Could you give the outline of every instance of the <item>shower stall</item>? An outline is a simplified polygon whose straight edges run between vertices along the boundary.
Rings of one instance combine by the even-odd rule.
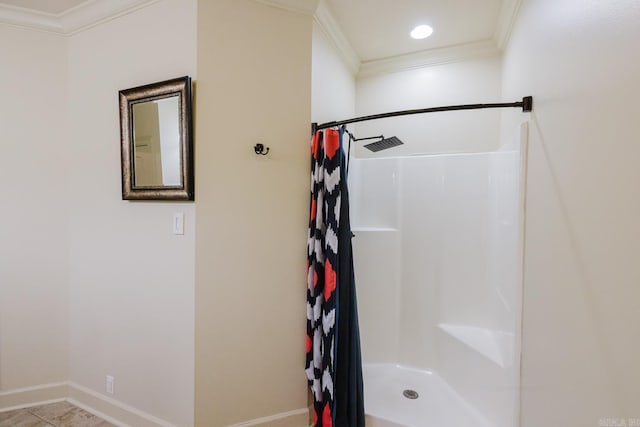
[[[460,154],[419,155],[400,157],[351,158],[349,169],[349,182],[351,197],[351,216],[362,347],[367,427],[514,427],[518,418],[522,276],[523,218],[525,195],[527,129],[524,123],[518,138],[498,151]]]

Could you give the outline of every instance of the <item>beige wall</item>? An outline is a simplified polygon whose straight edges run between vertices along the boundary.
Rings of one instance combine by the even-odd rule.
[[[142,9],[70,37],[68,54],[70,141],[71,153],[69,167],[70,301],[69,317],[70,339],[70,381],[104,394],[106,374],[115,376],[115,400],[182,427],[193,425],[195,207],[193,203],[132,202],[121,201],[118,90],[185,75],[196,76],[196,0],[163,0]],[[173,212],[185,212],[185,236],[172,235]]]
[[[64,38],[17,28],[0,24],[0,150],[0,180],[2,184],[0,223],[0,393],[18,388],[66,380],[67,376],[68,251],[67,222],[68,194],[65,190],[68,148],[65,144],[66,66],[66,46]]]
[[[504,60],[504,95],[507,99],[529,95],[534,96],[534,112],[531,116],[524,297],[522,381],[522,427],[623,425],[600,423],[607,419],[640,419],[640,371],[637,364],[640,351],[638,309],[640,298],[640,221],[640,177],[638,136],[640,132],[639,76],[640,4],[635,0],[525,0]],[[510,133],[522,118],[522,113],[506,113],[504,133]]]
[[[196,158],[197,191],[196,288],[196,426],[216,427],[305,408],[307,395],[304,368],[305,306],[305,255],[308,209],[312,17],[274,8],[248,0],[199,1],[198,8],[197,153]],[[268,156],[256,156],[252,147],[259,142],[271,148]],[[297,417],[303,426],[307,417],[303,412]]]

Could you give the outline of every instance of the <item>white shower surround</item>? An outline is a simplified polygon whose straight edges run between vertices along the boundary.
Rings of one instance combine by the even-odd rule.
[[[471,417],[476,425],[496,427],[514,427],[518,414],[519,384],[524,182],[526,159],[526,125],[522,127],[518,144],[500,151],[468,154],[447,154],[350,160],[350,178],[355,264],[364,363],[366,409],[369,424],[377,426],[450,427],[456,416]],[[419,387],[427,392],[417,400],[408,401],[400,395],[403,388]],[[428,402],[444,399],[437,412]]]

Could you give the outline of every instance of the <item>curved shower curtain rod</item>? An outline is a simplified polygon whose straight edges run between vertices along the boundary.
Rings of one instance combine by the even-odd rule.
[[[314,135],[316,131],[358,122],[401,116],[437,112],[463,110],[485,109],[494,108],[508,108],[506,107],[522,108],[522,112],[531,112],[532,108],[533,100],[532,96],[526,96],[521,101],[510,103],[471,104],[428,108],[407,110],[364,116],[340,121],[334,121],[320,124],[312,123],[312,132]]]

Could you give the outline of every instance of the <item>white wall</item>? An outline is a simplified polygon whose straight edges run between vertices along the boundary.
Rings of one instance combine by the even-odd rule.
[[[356,112],[358,116],[401,110],[474,103],[497,102],[501,97],[501,57],[482,57],[454,63],[396,72],[358,79],[356,93]],[[357,155],[371,157],[393,155],[490,151],[499,147],[500,114],[498,110],[478,110],[469,112],[461,111],[390,118],[355,124],[356,137],[376,136],[383,134],[387,137],[396,136],[406,144],[375,155],[358,145]]]
[[[163,0],[152,5],[70,37],[68,57],[70,138],[69,178],[70,292],[69,326],[70,380],[100,393],[105,393],[105,374],[115,376],[115,399],[179,426],[193,425],[195,220],[193,203],[133,202],[121,201],[121,185],[118,102],[118,90],[185,75],[196,76],[196,0]],[[185,212],[185,236],[172,236],[173,212]]]
[[[67,379],[68,246],[67,225],[68,194],[65,185],[67,177],[68,155],[65,132],[66,86],[66,44],[64,38],[5,25],[0,25],[0,149],[0,180],[3,184],[0,206],[0,360],[0,392]]]
[[[321,123],[354,117],[355,112],[355,76],[341,58],[335,46],[324,31],[321,25],[314,21],[312,32],[312,81],[311,112],[312,122]]]
[[[640,251],[640,204],[639,183],[640,85],[640,52],[637,47],[640,39],[640,4],[635,0],[524,0],[504,61],[504,95],[506,99],[530,95],[534,96],[534,111],[531,116],[530,158],[529,163],[523,326],[522,393],[522,427],[532,427],[552,425],[597,426],[606,417],[624,421],[640,418],[640,372],[637,355],[640,350],[638,312],[640,269],[637,256]],[[504,133],[511,131],[522,118],[521,114],[506,112]]]

